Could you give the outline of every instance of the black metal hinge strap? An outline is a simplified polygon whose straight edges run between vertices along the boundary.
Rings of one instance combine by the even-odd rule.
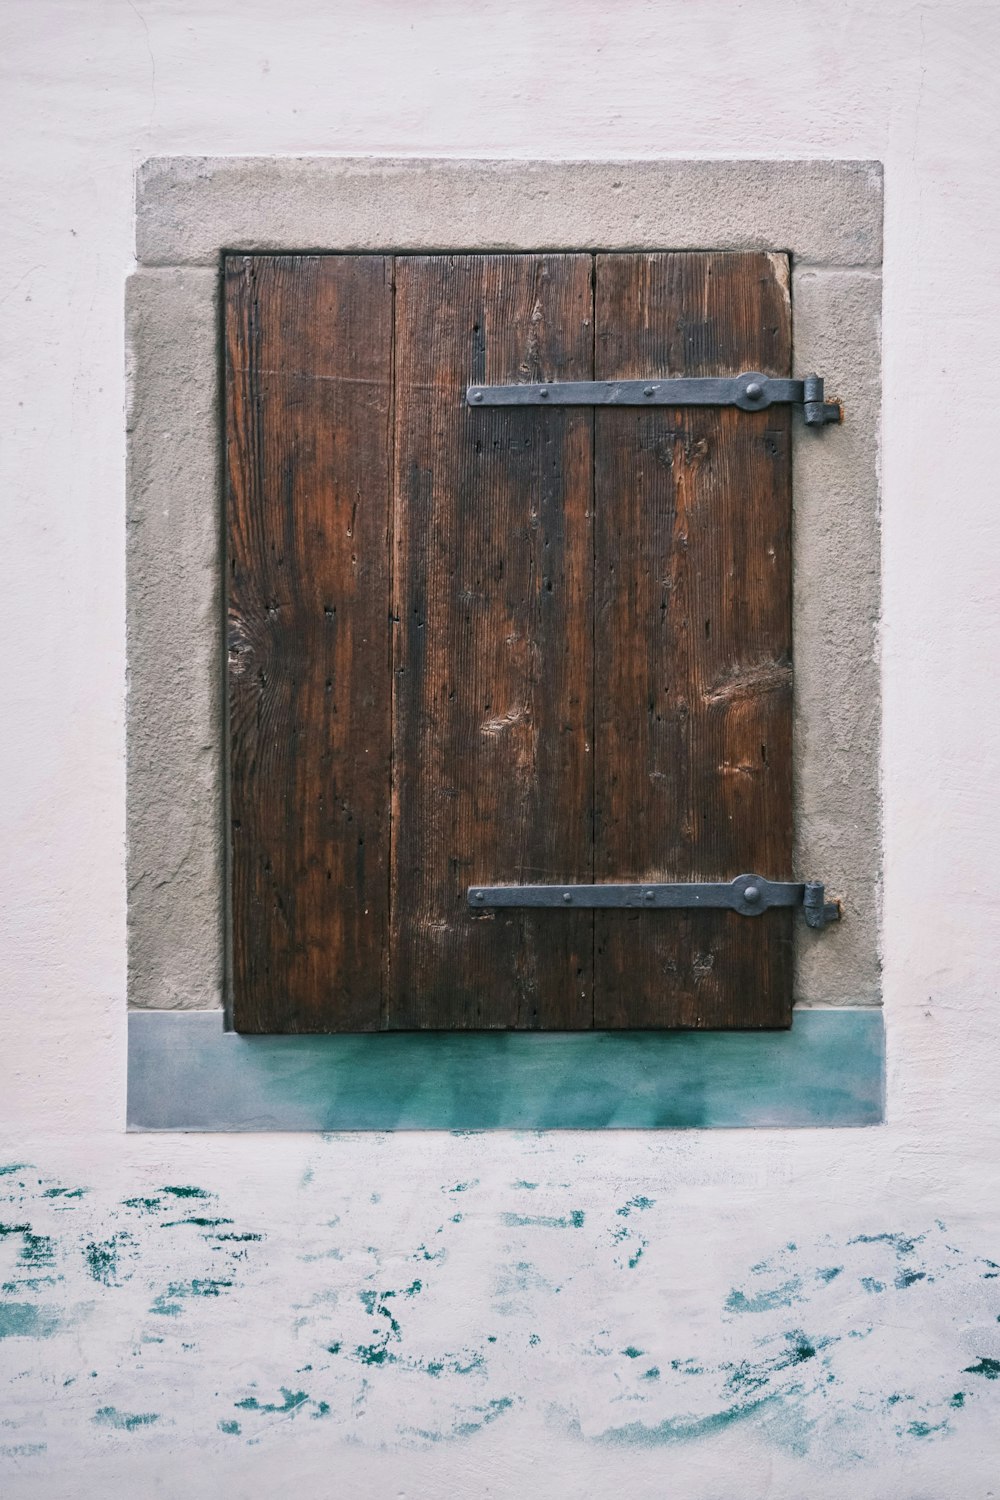
[[[745,410],[762,410],[775,403],[801,406],[806,425],[819,426],[844,419],[840,403],[824,401],[824,378],[811,374],[800,380],[770,377],[751,371],[733,378],[687,378],[605,381],[578,381],[469,387],[465,396],[470,406],[580,405],[591,406],[735,406]]]
[[[826,901],[822,882],[777,882],[755,875],[742,875],[729,882],[690,882],[633,884],[472,886],[468,892],[468,903],[473,909],[510,908],[590,909],[620,908],[659,909],[727,909],[752,918],[772,907],[803,907],[807,925],[819,929],[840,918],[840,904]]]

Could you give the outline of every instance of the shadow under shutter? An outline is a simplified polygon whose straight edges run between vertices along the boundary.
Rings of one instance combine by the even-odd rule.
[[[752,919],[733,911],[469,909],[470,885],[730,879],[747,872],[791,880],[791,500],[789,408],[470,407],[467,385],[791,372],[788,259],[761,253],[426,256],[232,256],[225,265],[232,968],[233,1022],[239,1031],[367,1031],[379,1029],[785,1027],[791,1016],[791,909],[772,909]]]

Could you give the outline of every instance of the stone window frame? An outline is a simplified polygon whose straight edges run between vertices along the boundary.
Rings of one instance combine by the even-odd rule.
[[[879,611],[880,602],[879,458],[882,169],[875,161],[638,160],[602,162],[399,158],[164,158],[148,161],[137,174],[136,268],[127,285],[127,787],[129,1123],[135,1129],[362,1128],[545,1124],[555,1126],[871,1123],[882,1117],[884,1060],[880,955],[881,872]],[[614,250],[777,250],[791,256],[794,371],[817,370],[846,405],[846,424],[816,432],[793,424],[795,870],[799,878],[820,878],[844,904],[844,922],[820,935],[796,923],[796,1017],[791,1033],[605,1034],[240,1038],[226,1031],[226,860],[222,595],[221,258],[224,252],[608,251]]]

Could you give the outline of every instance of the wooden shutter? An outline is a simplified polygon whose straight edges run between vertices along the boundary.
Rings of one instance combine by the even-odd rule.
[[[791,372],[788,259],[773,254],[666,254],[228,257],[225,275],[233,1023],[242,1031],[355,1031],[416,1028],[779,1027],[791,1022],[791,912],[512,910],[471,913],[465,895],[475,883],[726,880],[747,872],[791,880],[791,501],[789,409],[518,407],[471,410],[462,399],[467,384]]]

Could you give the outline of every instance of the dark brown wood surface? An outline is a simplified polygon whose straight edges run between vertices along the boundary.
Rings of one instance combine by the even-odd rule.
[[[598,410],[595,429],[595,878],[599,880],[725,880],[746,872],[791,880],[791,489],[789,408],[773,407],[764,412],[690,408]],[[728,375],[751,369],[782,377],[792,372],[788,258],[769,254],[634,254],[596,257],[596,379]],[[751,919],[729,912],[598,912],[595,925],[595,1026],[600,1027],[768,1027],[791,1023],[791,912],[785,908]]]
[[[231,814],[232,983],[234,1024],[241,1031],[367,1030],[379,1027],[388,948],[390,723],[388,614],[392,311],[391,262],[378,256],[235,257],[225,261],[227,504]]]
[[[583,255],[400,256],[396,266],[396,434],[394,532],[394,736],[391,997],[386,1020],[390,1027],[497,1028],[580,1028],[592,1025],[592,921],[588,913],[524,912],[470,913],[465,895],[470,884],[590,880],[592,852],[591,533],[592,412],[579,409],[475,409],[462,402],[466,384],[591,378],[593,351],[591,257]]]
[[[471,408],[462,399],[467,383],[791,372],[788,259],[767,254],[708,254],[227,257],[225,274],[233,1022],[240,1031],[356,1031],[399,1028],[780,1027],[791,1020],[791,912],[773,910],[754,920],[727,913],[468,910],[470,884],[722,879],[746,872],[791,879],[791,494],[789,410]]]

